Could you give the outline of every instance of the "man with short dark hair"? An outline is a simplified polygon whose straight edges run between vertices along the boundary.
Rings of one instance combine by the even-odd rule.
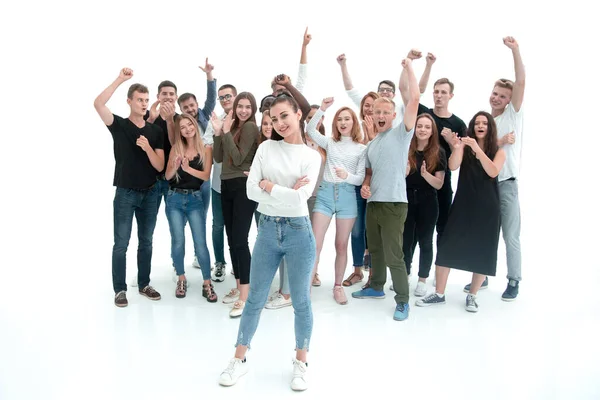
[[[213,76],[214,65],[208,63],[208,58],[206,58],[205,65],[204,67],[200,66],[199,68],[204,71],[207,77],[207,94],[204,107],[200,109],[195,95],[191,93],[185,93],[180,96],[177,101],[181,111],[191,115],[195,118],[205,133],[210,120],[211,115],[214,110],[216,103],[217,92],[216,87],[216,81]]]
[[[114,209],[114,244],[112,254],[112,276],[115,295],[114,302],[117,307],[124,307],[128,305],[126,294],[126,254],[131,234],[133,218],[135,214],[138,230],[138,274],[137,281],[140,293],[152,300],[160,300],[160,294],[149,285],[150,279],[152,251],[152,239],[157,217],[159,195],[156,189],[156,176],[164,167],[163,133],[158,126],[147,123],[144,118],[149,102],[148,89],[140,84],[134,84],[129,88],[127,102],[130,107],[130,116],[125,119],[113,114],[106,104],[119,86],[133,76],[133,70],[124,67],[120,72],[118,78],[95,99],[94,107],[112,135],[114,143],[115,171],[113,183],[116,189],[113,205]]]

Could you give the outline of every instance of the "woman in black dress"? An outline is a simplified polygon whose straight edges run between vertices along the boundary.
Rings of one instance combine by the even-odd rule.
[[[454,138],[453,151],[448,163],[450,170],[460,169],[457,191],[450,211],[446,228],[439,245],[436,262],[436,292],[416,302],[416,306],[427,306],[445,303],[445,290],[450,268],[465,270],[473,273],[470,291],[466,299],[466,311],[477,312],[476,294],[487,275],[495,277],[500,226],[500,208],[497,184],[497,177],[505,161],[505,152],[498,147],[496,124],[490,113],[480,111],[470,121],[466,137]]]

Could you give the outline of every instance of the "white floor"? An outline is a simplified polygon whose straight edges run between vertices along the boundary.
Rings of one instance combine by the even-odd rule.
[[[73,257],[55,257],[62,263],[37,265],[38,279],[23,279],[14,270],[0,281],[4,301],[0,302],[0,399],[66,399],[285,398],[296,395],[320,399],[329,394],[354,399],[360,397],[494,399],[600,399],[598,329],[600,320],[592,285],[583,286],[570,279],[557,286],[556,275],[545,272],[561,270],[560,259],[524,251],[525,278],[517,302],[505,303],[499,299],[505,287],[505,262],[501,243],[497,278],[491,278],[489,289],[479,293],[480,313],[466,313],[462,286],[470,280],[469,273],[454,271],[450,275],[446,306],[416,308],[412,294],[410,318],[404,322],[393,321],[394,299],[387,287],[385,300],[354,300],[350,295],[359,285],[346,290],[350,304],[339,307],[330,295],[333,282],[333,229],[328,232],[320,273],[324,285],[313,290],[314,329],[309,357],[310,387],[304,394],[294,394],[289,387],[294,345],[293,308],[264,311],[248,357],[251,372],[232,388],[219,387],[216,380],[232,356],[239,319],[229,319],[227,306],[221,303],[209,304],[201,297],[200,270],[187,268],[192,285],[185,299],[175,299],[171,276],[168,227],[162,207],[155,234],[152,283],[164,297],[158,302],[152,302],[129,289],[129,307],[121,309],[114,306],[110,272],[111,220],[98,227],[102,241],[84,241]],[[135,251],[137,243],[133,235],[128,256],[128,283],[135,274]],[[228,273],[226,282],[215,284],[220,298],[234,285],[233,276]],[[191,237],[188,233],[186,264],[191,265]],[[569,269],[584,263],[574,258]],[[523,235],[523,243],[533,242],[532,236]],[[60,250],[60,237],[52,240]],[[418,279],[413,275],[411,293]],[[249,237],[254,241],[255,225]],[[110,218],[110,209],[101,212]]]

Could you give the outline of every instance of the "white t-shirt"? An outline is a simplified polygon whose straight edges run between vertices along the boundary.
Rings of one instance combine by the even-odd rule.
[[[506,161],[498,177],[499,182],[512,178],[519,178],[522,148],[523,132],[523,106],[517,113],[514,107],[510,102],[506,107],[503,113],[495,118],[497,129],[498,138],[500,139],[510,132],[514,132],[515,138],[515,143],[502,146],[506,154]]]
[[[222,163],[218,163],[213,161],[213,165],[211,181],[211,186],[217,193],[221,193],[221,181]],[[207,125],[207,128],[203,136],[203,140],[206,145],[213,145],[214,141],[214,131],[210,120]],[[224,113],[219,116],[220,120],[224,120],[227,114]]]
[[[304,144],[289,144],[282,140],[266,140],[258,148],[252,164],[247,182],[247,197],[259,204],[257,209],[260,213],[271,216],[290,217],[309,216],[307,201],[311,196],[318,180],[321,163],[321,155]],[[264,178],[275,184],[270,194],[260,188],[259,184]],[[310,182],[296,191],[293,188],[297,180],[306,175]]]

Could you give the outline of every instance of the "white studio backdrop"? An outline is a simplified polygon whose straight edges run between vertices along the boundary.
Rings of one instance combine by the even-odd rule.
[[[176,82],[179,93],[194,92],[202,106],[206,92],[205,74],[198,68],[208,56],[218,84],[232,83],[241,91],[251,91],[258,101],[270,92],[269,82],[277,73],[286,73],[296,81],[302,38],[306,25],[313,38],[308,48],[308,79],[305,94],[310,103],[319,104],[323,97],[335,96],[334,109],[351,104],[344,91],[337,56],[345,52],[354,86],[364,92],[377,89],[377,83],[385,78],[398,82],[401,61],[412,47],[438,56],[422,103],[432,107],[432,83],[442,76],[455,82],[455,96],[449,108],[467,123],[478,110],[489,110],[488,98],[496,78],[515,78],[511,51],[501,43],[504,36],[514,36],[519,42],[527,73],[525,131],[520,188],[525,253],[537,256],[538,264],[526,266],[529,284],[544,287],[543,293],[554,296],[579,280],[597,282],[599,263],[593,254],[597,241],[596,170],[598,150],[596,52],[598,29],[586,2],[546,2],[540,5],[513,1],[494,3],[463,1],[330,3],[321,1],[207,2],[108,1],[91,4],[61,1],[2,5],[5,22],[0,28],[3,53],[2,72],[5,94],[0,103],[8,116],[3,133],[5,137],[5,184],[2,190],[2,235],[4,239],[0,296],[12,300],[0,306],[0,325],[3,307],[11,305],[22,292],[18,282],[26,283],[30,297],[19,299],[18,306],[34,314],[51,310],[56,302],[80,299],[90,287],[110,298],[110,258],[112,242],[112,210],[114,162],[111,137],[93,108],[93,99],[115,79],[122,66],[134,69],[134,77],[119,88],[107,105],[114,113],[127,117],[126,93],[128,85],[137,81],[149,87],[151,100],[156,97],[158,82],[167,79]],[[588,291],[580,293],[585,304],[598,303]],[[421,76],[425,60],[414,62],[417,78]],[[104,262],[104,270],[86,268],[89,262]],[[37,290],[51,290],[40,305]],[[137,244],[134,231],[128,252],[133,253]],[[332,109],[325,122],[330,133]]]

